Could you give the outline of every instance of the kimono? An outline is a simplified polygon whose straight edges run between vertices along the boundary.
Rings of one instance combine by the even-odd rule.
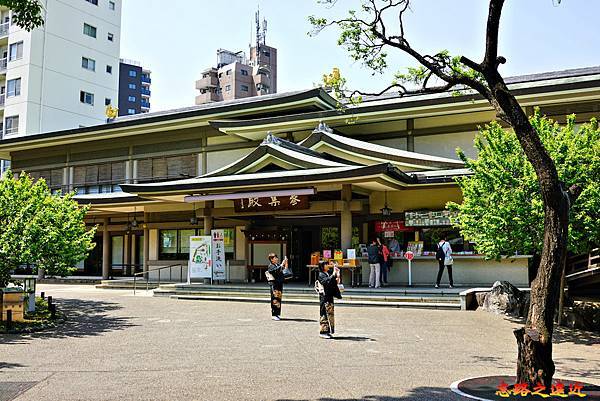
[[[320,272],[318,278],[321,290],[319,291],[320,305],[320,334],[333,334],[335,330],[334,298],[342,298],[338,285],[336,276],[324,272]]]
[[[279,264],[275,264],[271,263],[268,267],[267,273],[268,281],[270,286],[271,302],[271,310],[272,316],[280,316],[281,312],[281,305],[283,285],[284,280],[283,275],[283,267]]]

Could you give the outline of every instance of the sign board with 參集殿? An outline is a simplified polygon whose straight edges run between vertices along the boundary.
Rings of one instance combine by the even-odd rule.
[[[286,210],[301,210],[310,208],[308,195],[290,195],[288,196],[253,197],[238,199],[234,200],[234,208],[236,213],[245,212],[275,211]]]

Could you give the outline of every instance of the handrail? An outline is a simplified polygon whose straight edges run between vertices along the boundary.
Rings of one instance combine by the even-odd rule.
[[[180,264],[175,264],[167,266],[163,266],[158,268],[136,273],[133,274],[134,280],[134,296],[136,293],[136,280],[137,276],[142,275],[146,275],[146,291],[150,290],[149,289],[149,273],[153,272],[158,271],[158,286],[160,286],[161,275],[160,272],[164,269],[169,269],[169,280],[172,281],[172,268],[178,266],[180,267],[180,278],[184,277],[183,276],[183,264],[179,263]]]

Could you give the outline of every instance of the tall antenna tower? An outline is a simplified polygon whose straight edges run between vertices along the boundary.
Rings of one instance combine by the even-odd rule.
[[[258,49],[261,44],[266,45],[267,22],[267,20],[263,18],[262,24],[262,28],[261,30],[260,12],[259,8],[258,8],[255,14],[255,18],[256,40],[256,48]]]

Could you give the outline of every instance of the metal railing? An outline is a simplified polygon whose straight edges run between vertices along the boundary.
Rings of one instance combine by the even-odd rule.
[[[0,94],[0,106],[4,106],[5,102],[5,94]]]
[[[0,73],[2,73],[6,72],[7,68],[7,57],[0,59]]]
[[[184,278],[183,277],[183,269],[184,265],[180,263],[179,264],[175,264],[167,266],[163,266],[158,268],[149,270],[142,272],[136,273],[133,275],[134,279],[134,294],[135,296],[137,285],[137,280],[136,280],[138,276],[146,276],[146,291],[150,290],[149,289],[150,273],[154,272],[158,272],[158,276],[157,285],[160,286],[161,280],[161,271],[165,269],[169,269],[169,281],[172,281],[172,268],[180,266],[180,279]]]
[[[582,273],[584,273],[600,266],[600,248],[595,248],[590,251],[589,254],[584,254],[573,256],[568,259],[567,264],[565,271],[566,276],[567,280],[572,279],[578,276]]]

